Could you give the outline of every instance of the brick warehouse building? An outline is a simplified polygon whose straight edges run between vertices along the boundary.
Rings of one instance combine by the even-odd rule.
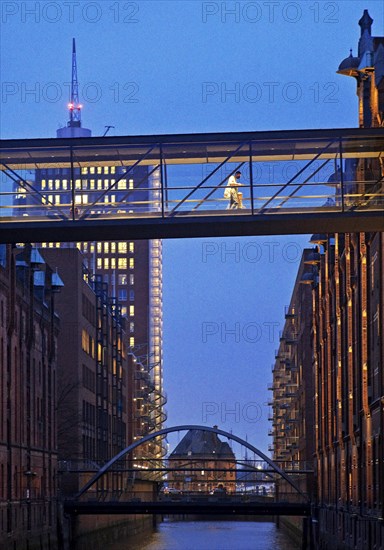
[[[313,401],[314,397],[312,330],[312,265],[318,261],[319,255],[314,249],[304,249],[289,305],[285,309],[285,321],[273,367],[273,384],[269,387],[273,393],[273,399],[270,403],[273,412],[271,416],[272,428],[269,433],[274,438],[270,449],[273,453],[273,459],[281,468],[289,470],[311,471],[313,467],[313,457],[315,440],[313,427],[314,421]],[[292,473],[291,476],[303,492],[313,498],[315,493],[315,483],[311,474],[298,474]],[[282,517],[278,520],[296,537],[301,535],[302,523],[301,517]],[[276,483],[276,493],[284,500],[294,500],[298,497],[290,485],[282,479]]]
[[[314,534],[319,548],[332,550],[369,549],[384,549],[383,507],[384,503],[384,380],[383,376],[384,360],[384,233],[344,234],[312,235],[311,242],[317,247],[306,260],[307,268],[297,279],[292,297],[297,296],[300,279],[305,288],[304,303],[290,303],[287,322],[293,312],[290,307],[299,305],[298,313],[313,315],[306,334],[312,350],[312,357],[299,352],[294,337],[287,346],[287,339],[281,343],[274,368],[273,389],[274,456],[278,459],[298,459],[300,417],[305,417],[308,433],[314,435],[306,450],[313,445],[316,488]],[[351,54],[339,65],[338,74],[355,77],[357,86],[359,127],[384,127],[384,37],[373,37],[371,33],[372,20],[366,9],[359,22],[361,33],[356,57]],[[382,200],[383,192],[384,165],[382,159],[357,159],[345,159],[341,172],[333,174],[336,179],[347,175],[349,200],[353,200],[353,195],[367,197],[367,202]],[[287,400],[286,392],[291,389],[292,365],[299,374],[299,365],[306,363],[309,384],[306,403],[298,401],[302,383],[297,377],[294,400]],[[291,446],[290,418],[300,415],[293,425],[296,438]],[[313,399],[313,409],[308,416],[308,405]],[[313,368],[308,369],[310,360]]]
[[[201,492],[207,493],[222,486],[226,492],[231,493],[235,492],[236,484],[236,458],[229,444],[220,440],[217,434],[194,429],[190,429],[168,457],[168,467],[171,469],[168,474],[168,486],[187,493]]]
[[[383,506],[384,502],[384,380],[383,376],[384,358],[384,233],[360,233],[354,234],[317,235],[317,242],[320,260],[313,268],[313,310],[315,401],[315,426],[320,548],[339,549],[384,548]],[[357,86],[359,127],[384,127],[384,37],[372,37],[371,32],[372,21],[366,9],[359,23],[361,30],[357,57],[350,56],[341,63],[338,73],[355,77]],[[353,193],[365,194],[368,200],[380,200],[383,194],[384,160],[346,160],[345,166],[354,176]]]
[[[61,327],[58,342],[57,377],[58,449],[60,473],[59,487],[62,493],[72,495],[83,486],[95,470],[127,446],[127,357],[125,327],[127,321],[121,314],[121,308],[108,295],[108,288],[100,276],[94,276],[84,268],[82,254],[76,249],[48,249],[43,251],[44,258],[59,272],[64,284],[62,291],[56,296],[55,307],[60,319]],[[97,487],[98,491],[121,491],[123,487],[123,475],[105,476]],[[77,470],[91,470],[88,474],[77,474]]]
[[[57,512],[57,456],[56,411],[57,346],[59,330],[59,320],[54,311],[55,294],[62,284],[57,274],[50,269],[36,249],[29,246],[24,249],[1,245],[0,250],[0,548],[24,549],[35,544],[44,544],[48,546],[56,540]]]

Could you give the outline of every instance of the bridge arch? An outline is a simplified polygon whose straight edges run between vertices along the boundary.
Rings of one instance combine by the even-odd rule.
[[[181,425],[163,429],[145,436],[141,439],[133,443],[121,451],[107,463],[96,473],[94,477],[90,479],[78,493],[75,497],[79,498],[107,472],[111,467],[116,462],[124,456],[139,446],[157,437],[179,431],[197,430],[209,432],[225,437],[238,443],[257,455],[263,460],[295,490],[299,494],[306,500],[309,501],[308,496],[304,494],[295,482],[283,470],[261,451],[247,441],[235,435],[215,427],[209,427],[197,425]]]

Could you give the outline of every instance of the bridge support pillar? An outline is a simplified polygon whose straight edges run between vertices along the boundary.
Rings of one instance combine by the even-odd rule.
[[[302,520],[302,550],[315,550],[312,523],[311,517],[304,517]]]

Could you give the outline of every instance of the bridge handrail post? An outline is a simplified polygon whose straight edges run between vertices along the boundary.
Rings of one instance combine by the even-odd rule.
[[[250,187],[251,207],[251,212],[253,216],[254,214],[254,196],[253,181],[253,177],[252,156],[252,142],[250,142],[249,145],[249,173]]]
[[[343,162],[343,152],[342,141],[342,137],[340,137],[339,140],[339,146],[340,166],[340,181],[341,191],[340,189],[341,197],[341,210],[344,214],[345,209],[344,194],[344,183]]]
[[[165,191],[164,184],[164,173],[163,152],[163,148],[161,142],[159,146],[160,173],[161,193],[161,217],[164,218],[165,216],[164,193]]]

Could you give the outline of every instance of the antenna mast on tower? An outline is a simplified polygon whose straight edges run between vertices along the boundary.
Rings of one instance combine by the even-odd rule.
[[[68,127],[81,127],[81,112],[82,106],[79,101],[78,89],[77,70],[76,49],[75,38],[73,38],[72,59],[72,69],[71,92],[71,98],[70,102],[68,106],[70,114],[70,119],[68,123]]]
[[[69,111],[69,120],[66,126],[58,129],[56,133],[58,138],[68,138],[87,137],[91,137],[91,130],[82,127],[81,122],[81,111],[83,106],[79,101],[77,73],[76,46],[74,37],[73,39],[72,52],[72,68],[71,91],[70,101],[67,106]]]

